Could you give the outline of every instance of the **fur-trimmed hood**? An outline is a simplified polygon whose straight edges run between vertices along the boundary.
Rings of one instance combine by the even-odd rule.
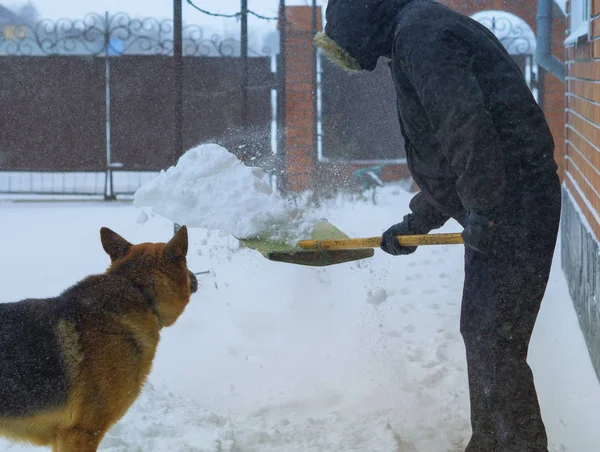
[[[416,0],[329,0],[326,10],[326,24],[324,32],[318,33],[315,37],[315,45],[321,49],[331,60],[348,71],[355,72],[363,70],[371,71],[375,69],[379,57],[390,57],[393,43],[394,28],[401,9],[408,3]]]

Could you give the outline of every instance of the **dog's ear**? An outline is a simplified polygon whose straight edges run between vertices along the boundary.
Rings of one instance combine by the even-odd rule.
[[[171,239],[166,245],[164,249],[163,254],[166,259],[173,260],[177,260],[186,257],[188,249],[188,235],[186,226],[182,226],[175,234]]]
[[[133,245],[116,233],[110,229],[103,226],[100,230],[101,242],[104,250],[110,257],[113,262],[124,256],[129,250]]]

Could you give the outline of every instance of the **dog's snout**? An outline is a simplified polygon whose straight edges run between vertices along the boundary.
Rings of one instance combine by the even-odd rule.
[[[188,271],[189,275],[190,283],[190,292],[193,293],[197,292],[198,288],[198,281],[196,276],[190,271]]]

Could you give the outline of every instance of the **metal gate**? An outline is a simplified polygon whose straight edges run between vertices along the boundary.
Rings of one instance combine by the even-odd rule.
[[[251,158],[260,162],[265,152],[271,152],[274,111],[272,104],[275,76],[272,70],[274,57],[264,52],[254,52],[235,38],[205,37],[202,27],[188,25],[182,29],[183,71],[182,124],[177,124],[173,20],[135,19],[123,13],[113,15],[90,14],[79,20],[42,21],[31,25],[8,24],[0,32],[0,70],[3,75],[0,96],[5,106],[0,115],[0,193],[89,194],[110,195],[134,192],[143,180],[132,181],[132,174],[155,172],[174,164],[181,153],[177,140],[177,127],[183,129],[183,148],[187,149],[201,142],[216,142],[225,146],[244,160]],[[117,177],[126,174],[114,187],[113,174]]]
[[[527,83],[537,101],[539,97],[539,75],[537,64],[535,60],[535,38],[532,32],[523,21],[522,25],[517,22],[518,18],[507,13],[501,12],[490,13],[484,12],[476,15],[474,18],[489,29],[498,39],[503,45],[519,66]]]

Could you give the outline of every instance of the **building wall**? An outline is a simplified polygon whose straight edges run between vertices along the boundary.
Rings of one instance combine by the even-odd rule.
[[[586,36],[566,48],[567,64],[566,127],[566,158],[563,197],[562,230],[562,265],[589,350],[592,361],[598,375],[600,375],[600,265],[598,241],[600,237],[600,156],[600,0],[593,0],[591,4],[592,14],[589,41]],[[571,8],[568,2],[567,11]]]

